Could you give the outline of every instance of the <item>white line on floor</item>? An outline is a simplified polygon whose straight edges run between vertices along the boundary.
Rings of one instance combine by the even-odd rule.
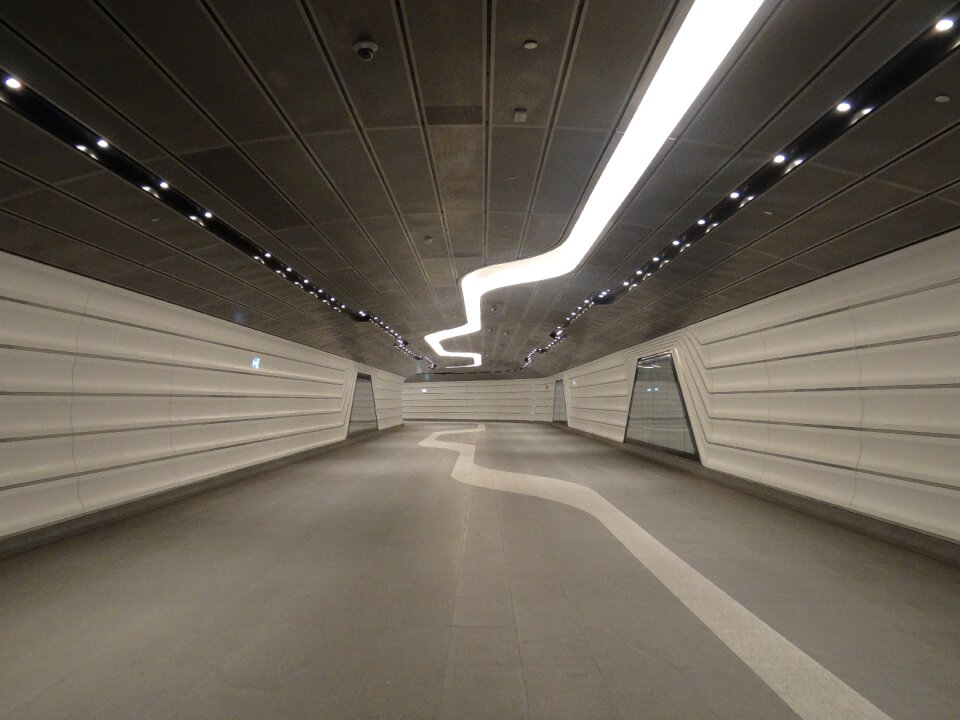
[[[552,500],[584,511],[597,519],[704,624],[804,720],[891,720],[888,716],[681,559],[598,493],[582,485],[558,479],[481,467],[474,462],[475,445],[440,441],[439,436],[486,430],[482,423],[475,428],[435,432],[420,442],[420,446],[455,451],[458,455],[452,474],[454,479],[465,484]]]

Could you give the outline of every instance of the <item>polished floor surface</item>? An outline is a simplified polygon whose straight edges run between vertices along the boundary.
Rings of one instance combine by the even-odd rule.
[[[797,689],[772,684],[762,667],[766,635],[740,637],[694,611],[697,607],[655,563],[647,565],[597,517],[562,502],[468,484],[451,476],[457,453],[418,444],[439,431],[467,430],[440,440],[477,446],[472,462],[520,481],[535,476],[584,486],[708,587],[720,588],[725,597],[864,702],[864,717],[956,719],[960,705],[960,569],[655,464],[553,427],[488,423],[481,433],[471,424],[418,423],[93,531],[0,561],[0,718],[396,718],[759,719],[849,717],[831,701],[796,703]]]

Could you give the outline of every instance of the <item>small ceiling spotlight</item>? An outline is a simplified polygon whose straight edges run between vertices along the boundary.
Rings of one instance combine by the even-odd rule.
[[[706,220],[702,218],[697,221],[698,226],[699,225],[702,226],[706,224]]]
[[[674,239],[672,242],[673,247],[674,246],[678,246],[680,245],[680,241],[678,239]]]
[[[269,258],[271,257],[271,253],[267,251],[266,251],[263,253],[264,257]]]
[[[213,215],[210,211],[205,211],[204,213],[204,217],[208,219],[210,219],[214,216]]]
[[[151,187],[147,185],[144,185],[140,188],[146,192],[150,192],[151,191]]]
[[[109,147],[109,145],[107,141],[101,138],[96,141],[97,146],[98,146],[105,149]]]
[[[4,82],[5,86],[9,88],[14,90],[18,90],[22,88],[22,84],[17,78],[10,76],[5,79]]]
[[[167,189],[169,188],[169,184],[165,181],[161,181],[158,186],[162,189]]]
[[[936,23],[935,28],[938,32],[944,32],[949,30],[953,28],[955,24],[954,20],[949,18],[945,18]]]
[[[852,104],[847,101],[843,101],[836,106],[836,109],[838,112],[845,113],[852,109]]]
[[[786,155],[782,154],[778,154],[773,158],[773,162],[777,164],[781,164],[785,162],[787,158]]]
[[[735,200],[740,198],[740,194],[738,191],[735,191],[730,194],[730,198]]]
[[[952,98],[948,95],[942,94],[938,95],[934,98],[935,102],[942,104],[949,103]]]
[[[534,39],[528,39],[523,42],[523,48],[527,50],[534,50],[538,48],[538,42]]]

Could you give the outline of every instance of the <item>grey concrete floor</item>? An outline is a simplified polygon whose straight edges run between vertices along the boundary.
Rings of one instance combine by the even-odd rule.
[[[457,425],[420,423],[0,561],[0,718],[573,718],[796,719],[793,711],[591,516],[554,502],[461,485],[450,478],[454,454],[416,446],[429,433]],[[690,565],[893,718],[958,718],[960,710],[960,570],[549,426],[489,423],[487,431],[455,438],[477,444],[479,465],[579,482],[594,488]]]

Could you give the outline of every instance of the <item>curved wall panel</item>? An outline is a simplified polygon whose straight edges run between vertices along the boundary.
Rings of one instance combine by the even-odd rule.
[[[403,418],[407,420],[487,420],[551,422],[553,417],[554,393],[554,383],[552,379],[523,380],[405,383],[402,390]]]
[[[28,530],[234,470],[342,440],[346,434],[345,422],[358,371],[372,375],[379,428],[400,424],[400,377],[278,338],[14,256],[0,253],[0,537]]]
[[[563,373],[571,427],[612,439],[623,440],[634,364],[641,357],[672,352],[702,461],[705,466],[960,542],[960,232],[953,232],[799,287]]]

